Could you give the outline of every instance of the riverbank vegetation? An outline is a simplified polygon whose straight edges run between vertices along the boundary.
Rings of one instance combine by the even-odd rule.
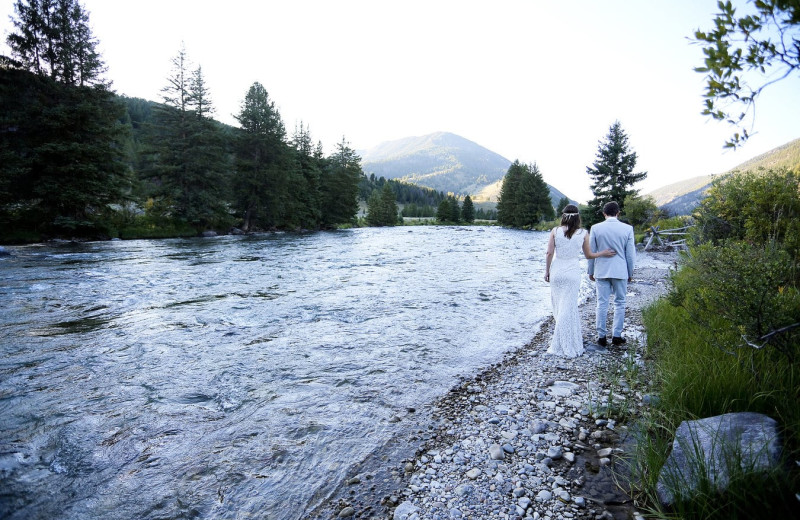
[[[796,518],[800,512],[800,502],[795,494],[800,487],[800,380],[800,173],[796,168],[738,173],[715,183],[695,215],[696,222],[687,252],[681,256],[680,268],[673,274],[669,294],[644,311],[644,319],[648,335],[648,366],[643,383],[659,396],[658,403],[643,420],[642,436],[633,465],[634,476],[656,517],[693,519]],[[682,421],[744,411],[763,413],[779,421],[784,445],[784,466],[767,476],[737,472],[724,495],[707,486],[698,496],[677,503],[671,511],[658,506],[655,489],[659,471],[671,448],[672,434]]]
[[[7,243],[32,242],[50,238],[148,238],[196,235],[202,231],[327,229],[357,225],[358,200],[369,201],[373,193],[389,185],[397,203],[405,205],[408,216],[432,216],[445,193],[363,174],[359,157],[344,138],[326,157],[321,142],[314,143],[309,128],[301,122],[289,137],[279,113],[264,86],[256,81],[244,92],[236,128],[215,121],[213,100],[200,65],[194,66],[182,47],[173,59],[158,102],[115,95],[103,77],[105,68],[90,28],[88,15],[77,0],[38,3],[19,0],[14,4],[13,31],[7,38],[14,57],[0,57],[0,241]]]

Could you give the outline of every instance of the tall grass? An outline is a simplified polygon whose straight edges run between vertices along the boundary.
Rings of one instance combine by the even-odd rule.
[[[708,328],[697,323],[684,307],[674,305],[665,297],[644,310],[643,316],[648,335],[647,355],[650,361],[647,378],[652,390],[659,395],[658,405],[645,415],[636,454],[632,463],[634,474],[654,516],[664,518],[707,519],[771,519],[800,517],[800,503],[794,494],[800,490],[800,472],[794,462],[800,458],[800,379],[797,366],[770,349],[741,348],[725,350],[715,345]],[[679,502],[670,510],[660,507],[655,490],[660,470],[669,453],[673,434],[682,421],[742,411],[758,412],[775,418],[781,426],[786,450],[785,466],[767,475],[755,475],[744,472],[735,472],[726,492],[720,493],[706,482],[694,497]]]

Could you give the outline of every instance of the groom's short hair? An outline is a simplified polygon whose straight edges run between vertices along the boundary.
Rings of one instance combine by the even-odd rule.
[[[619,214],[620,208],[618,202],[612,201],[605,204],[603,208],[603,213],[611,217],[615,217]]]

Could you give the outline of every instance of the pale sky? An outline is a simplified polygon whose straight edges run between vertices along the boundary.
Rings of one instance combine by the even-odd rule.
[[[703,76],[692,69],[702,64],[702,49],[686,40],[697,29],[710,29],[717,0],[574,0],[569,2],[534,0],[368,0],[205,1],[195,0],[83,0],[116,93],[159,101],[171,64],[183,41],[193,64],[202,66],[218,119],[231,124],[251,83],[261,81],[280,111],[290,136],[300,120],[309,125],[313,141],[321,140],[328,153],[344,137],[353,149],[365,149],[385,141],[443,131],[458,134],[510,159],[537,163],[546,181],[581,202],[591,197],[586,169],[594,160],[598,145],[615,119],[620,121],[639,157],[637,171],[648,171],[648,179],[636,185],[644,193],[676,181],[723,171],[800,136],[800,77],[796,75],[768,88],[758,103],[754,137],[740,151],[724,151],[722,146],[734,129],[702,116]],[[5,40],[12,27],[13,0],[0,0],[1,54],[9,53]]]

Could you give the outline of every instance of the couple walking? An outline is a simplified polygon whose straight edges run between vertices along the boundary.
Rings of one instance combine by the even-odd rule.
[[[617,346],[626,342],[622,335],[625,313],[627,286],[633,275],[635,252],[633,230],[631,226],[618,220],[619,206],[616,202],[608,202],[602,210],[606,221],[593,225],[590,233],[582,228],[578,208],[570,204],[564,208],[560,225],[551,231],[547,248],[545,280],[551,284],[551,295],[555,327],[548,353],[569,357],[580,356],[584,351],[578,303],[578,297],[582,273],[578,262],[581,251],[588,260],[588,277],[596,283],[596,328],[598,336],[597,343],[602,346],[607,346],[607,317],[610,297],[614,295],[614,313],[611,342]]]

